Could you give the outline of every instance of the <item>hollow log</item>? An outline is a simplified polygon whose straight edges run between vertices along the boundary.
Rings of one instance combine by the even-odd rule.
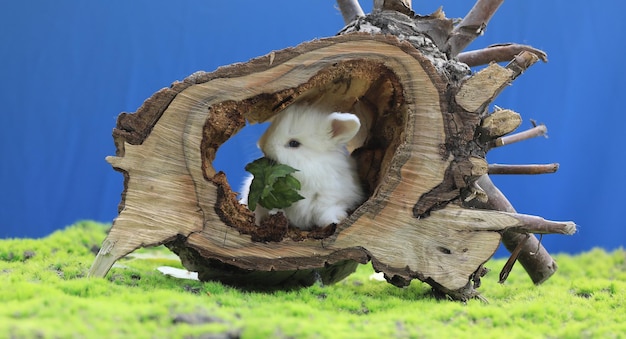
[[[456,299],[465,300],[477,295],[475,285],[484,273],[482,265],[493,256],[504,232],[574,234],[574,222],[551,222],[538,217],[496,210],[470,208],[466,201],[488,197],[475,182],[490,170],[485,157],[495,138],[511,132],[519,125],[519,114],[499,114],[489,119],[488,108],[494,97],[539,58],[524,50],[505,67],[493,64],[472,75],[466,65],[445,56],[427,35],[404,40],[386,34],[350,33],[348,28],[342,35],[309,42],[211,72],[198,72],[154,94],[133,114],[120,114],[113,135],[117,153],[106,160],[125,177],[119,213],[90,271],[91,276],[105,276],[115,261],[140,247],[164,244],[179,255],[185,268],[198,272],[200,279],[259,289],[290,288],[336,282],[353,272],[357,265],[369,262],[395,286],[405,286],[415,278]],[[281,110],[292,104],[318,105],[321,110],[355,113],[363,126],[350,145],[369,198],[339,224],[306,232],[289,226],[282,213],[272,217],[270,221],[256,227],[252,212],[238,202],[225,174],[212,167],[218,148],[247,125],[268,121]]]

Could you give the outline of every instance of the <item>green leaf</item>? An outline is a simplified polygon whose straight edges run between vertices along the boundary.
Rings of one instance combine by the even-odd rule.
[[[288,207],[295,202],[304,198],[298,192],[301,187],[300,182],[294,177],[290,175],[298,170],[286,165],[280,164],[270,159],[263,157],[252,162],[246,165],[245,169],[253,175],[253,179],[251,183],[248,198],[248,206],[253,212],[258,204],[268,209]]]

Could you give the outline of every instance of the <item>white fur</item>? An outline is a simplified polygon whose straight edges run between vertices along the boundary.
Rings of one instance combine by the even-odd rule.
[[[348,113],[322,113],[309,106],[293,105],[279,113],[260,139],[258,144],[265,156],[280,163],[288,165],[298,170],[292,175],[301,182],[300,194],[305,198],[282,210],[292,226],[305,230],[315,226],[323,227],[333,223],[338,223],[347,217],[347,212],[359,206],[366,199],[356,171],[356,165],[345,149],[346,143],[355,136],[360,127],[360,121],[355,115]],[[269,211],[258,205],[255,211],[255,219],[257,226],[268,215],[277,211]],[[241,202],[246,203],[252,177],[248,177],[243,185]],[[288,146],[291,140],[297,140],[301,145],[296,148]]]

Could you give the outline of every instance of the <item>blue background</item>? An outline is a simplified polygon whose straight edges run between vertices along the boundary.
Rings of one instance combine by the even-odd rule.
[[[133,112],[156,91],[199,70],[211,71],[220,66],[243,61],[316,38],[332,36],[343,27],[343,21],[334,1],[307,0],[255,1],[209,1],[119,0],[97,1],[5,1],[0,4],[0,111],[2,117],[0,175],[0,237],[41,237],[84,218],[107,222],[115,218],[123,184],[122,176],[103,160],[115,152],[111,134],[119,112]],[[532,45],[548,52],[549,63],[535,65],[496,98],[495,105],[522,113],[524,121],[520,130],[531,127],[530,118],[548,126],[549,139],[539,138],[491,151],[487,157],[490,163],[561,163],[558,173],[539,176],[493,176],[494,181],[520,213],[539,215],[552,220],[574,220],[580,227],[575,236],[550,235],[543,238],[548,251],[576,253],[600,246],[609,250],[624,246],[626,238],[623,215],[626,189],[624,175],[624,96],[626,24],[623,15],[626,5],[613,1],[571,1],[511,0],[504,3],[491,21],[484,36],[476,40],[468,49],[476,49],[498,42],[514,42]],[[237,187],[245,164],[259,156],[254,143],[260,129],[246,129],[221,148],[214,166],[227,172],[232,185]],[[426,15],[442,5],[448,17],[463,17],[471,7],[471,1],[415,1],[415,11]],[[366,14],[371,10],[371,2],[361,1]]]

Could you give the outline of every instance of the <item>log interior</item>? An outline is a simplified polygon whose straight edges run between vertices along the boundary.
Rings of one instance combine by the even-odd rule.
[[[281,241],[285,235],[297,241],[307,238],[322,239],[334,233],[334,227],[307,232],[296,229],[285,229],[286,221],[279,218],[272,218],[260,228],[254,225],[251,212],[239,204],[224,173],[216,172],[212,164],[220,146],[243,128],[246,123],[260,123],[272,120],[273,116],[289,105],[297,103],[317,106],[321,110],[330,112],[337,111],[355,113],[361,120],[361,129],[347,147],[357,161],[359,173],[368,194],[373,193],[388,169],[397,147],[400,143],[406,114],[403,103],[403,89],[397,76],[382,63],[360,59],[358,60],[338,61],[320,71],[303,84],[274,93],[263,93],[238,101],[226,101],[214,104],[207,108],[210,112],[204,126],[201,148],[203,173],[205,178],[219,187],[217,211],[222,221],[243,233],[252,235],[252,241]]]

